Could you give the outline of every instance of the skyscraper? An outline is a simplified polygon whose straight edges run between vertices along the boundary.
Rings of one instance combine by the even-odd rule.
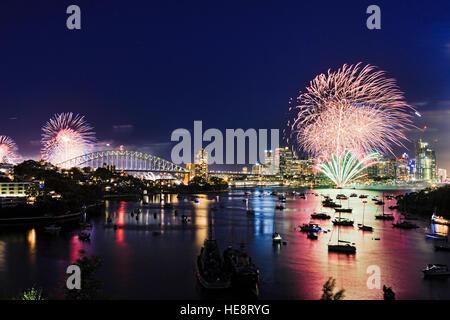
[[[418,181],[435,182],[436,180],[436,162],[435,151],[429,147],[429,144],[419,139],[419,140],[416,146],[416,158],[415,162],[416,168],[416,177]]]
[[[291,151],[288,147],[284,147],[280,148],[276,148],[275,152],[274,161],[274,173],[277,173],[283,176],[289,175],[291,174],[291,170],[293,159],[293,155]]]
[[[274,156],[272,150],[265,150],[265,156],[264,163],[263,174],[265,174],[269,175],[274,174]]]
[[[190,172],[190,180],[195,177],[200,177],[206,181],[208,180],[208,157],[207,153],[204,148],[200,148],[195,155],[194,163],[193,164],[189,163],[185,166]]]

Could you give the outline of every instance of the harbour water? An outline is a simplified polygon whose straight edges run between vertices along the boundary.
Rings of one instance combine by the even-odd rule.
[[[231,243],[233,234],[234,245],[245,243],[246,249],[260,269],[260,299],[320,299],[322,286],[330,276],[336,279],[337,289],[345,288],[345,299],[383,299],[382,289],[367,287],[368,274],[367,269],[371,266],[379,267],[381,274],[381,284],[392,287],[398,299],[450,299],[449,279],[424,279],[421,270],[428,263],[450,264],[450,253],[434,251],[434,240],[425,239],[425,233],[431,231],[448,233],[448,226],[430,225],[429,218],[411,221],[418,225],[419,229],[405,230],[393,228],[392,221],[375,220],[375,214],[381,214],[381,206],[375,204],[372,198],[383,195],[381,191],[329,189],[306,190],[306,200],[292,193],[293,189],[271,188],[232,189],[229,193],[217,195],[198,195],[198,202],[194,202],[188,195],[178,199],[176,195],[155,196],[149,207],[136,202],[106,202],[103,214],[88,218],[92,226],[90,242],[79,241],[77,234],[80,228],[63,229],[58,235],[50,235],[39,229],[0,231],[0,298],[11,298],[23,289],[34,286],[43,288],[45,294],[51,298],[61,298],[61,290],[66,278],[66,268],[80,256],[80,250],[84,250],[87,256],[97,255],[103,259],[103,265],[96,276],[104,282],[104,293],[112,299],[196,299],[209,298],[198,285],[195,275],[196,258],[211,227],[222,251]],[[320,232],[317,240],[308,239],[306,233],[299,232],[298,225],[311,222],[310,215],[316,211],[322,211],[321,205],[322,195],[328,195],[334,200],[339,192],[348,196],[353,193],[368,194],[367,200],[354,197],[342,201],[342,207],[353,207],[353,213],[342,213],[342,217],[348,217],[355,221],[354,227],[340,227],[340,238],[354,243],[357,249],[355,255],[329,253],[327,247],[328,241],[337,242],[337,237],[330,220],[315,220],[326,232]],[[269,194],[274,190],[287,193],[284,210],[275,210],[279,197]],[[363,200],[367,201],[365,208],[365,224],[374,227],[373,233],[358,230],[357,225],[362,220]],[[400,217],[399,212],[387,208],[397,203],[393,200],[386,200],[385,212],[394,214],[397,221]],[[272,235],[275,231],[281,234],[286,244],[272,245]],[[173,203],[173,208],[159,209],[162,200]],[[137,218],[130,213],[137,207],[143,211]],[[117,230],[108,226],[108,217],[118,226]],[[190,222],[182,224],[182,215],[190,216]],[[322,208],[334,218],[334,209]],[[246,215],[247,208],[254,209],[255,215]],[[406,191],[390,191],[385,194],[400,194]]]

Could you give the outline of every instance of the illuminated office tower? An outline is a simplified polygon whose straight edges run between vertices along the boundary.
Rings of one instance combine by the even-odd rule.
[[[421,181],[432,182],[436,182],[436,158],[434,150],[430,148],[428,143],[423,141],[420,138],[416,146],[416,157],[415,161],[416,169],[416,176],[417,180]]]
[[[270,175],[275,173],[274,166],[274,155],[272,151],[273,150],[265,150],[265,156],[264,163],[263,174]]]
[[[190,163],[185,166],[189,170],[190,174],[189,180],[193,180],[191,179],[195,177],[199,177],[207,181],[208,179],[208,156],[206,151],[202,148],[203,149],[199,149],[195,155],[194,163],[192,164]]]
[[[282,175],[282,176],[291,175],[291,170],[293,162],[293,156],[292,151],[287,147],[283,147],[285,148],[276,148],[274,158],[274,173]]]

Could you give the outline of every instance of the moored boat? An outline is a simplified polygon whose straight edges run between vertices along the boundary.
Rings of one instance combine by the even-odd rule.
[[[334,244],[336,245],[330,244],[328,246],[328,251],[331,252],[344,253],[348,254],[352,254],[356,253],[356,247],[348,243],[346,244]]]
[[[334,208],[335,212],[350,213],[352,212],[352,208]]]
[[[427,277],[446,276],[450,276],[450,272],[447,265],[439,264],[429,264],[423,269],[422,270],[423,274]]]
[[[332,222],[333,224],[339,226],[353,226],[354,222],[355,221],[348,219],[339,217],[332,220]]]
[[[241,244],[240,249],[236,249],[232,246],[230,246],[223,252],[224,270],[230,275],[231,283],[231,287],[234,289],[250,291],[256,296],[259,294],[258,290],[259,274],[259,270],[253,262],[251,257],[244,251],[244,246],[245,245]]]
[[[300,226],[300,231],[303,232],[317,232],[321,231],[321,229],[318,224],[308,223],[310,224],[304,224]]]
[[[275,232],[272,235],[272,240],[274,244],[278,244],[282,242],[282,237],[279,233]]]
[[[311,214],[311,218],[313,219],[326,220],[331,218],[332,217],[325,213],[313,213],[315,214]]]
[[[213,239],[205,239],[204,245],[201,249],[199,256],[197,258],[197,268],[196,272],[197,278],[200,284],[206,289],[211,289],[215,290],[222,289],[228,289],[231,285],[231,281],[228,273],[224,269],[223,262],[218,246],[217,241]]]
[[[412,229],[419,228],[418,226],[412,223],[405,221],[401,221],[403,222],[398,222],[393,224],[393,227],[397,228],[406,229]]]
[[[431,218],[431,222],[436,224],[449,225],[450,225],[450,221],[440,216],[438,216],[434,214],[433,214]]]
[[[429,239],[443,240],[447,241],[448,240],[448,236],[444,234],[436,233],[427,233],[426,232],[425,237]]]

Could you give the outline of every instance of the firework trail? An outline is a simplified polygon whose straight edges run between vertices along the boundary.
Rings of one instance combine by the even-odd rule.
[[[2,135],[0,137],[0,163],[6,163],[10,164],[14,163],[18,156],[17,154],[18,148],[14,141],[10,137]]]
[[[374,159],[374,152],[383,153],[393,153],[392,145],[403,146],[402,140],[406,140],[405,131],[413,126],[412,121],[412,115],[415,110],[406,102],[403,94],[398,88],[394,79],[385,78],[385,73],[370,65],[362,67],[360,63],[355,65],[346,65],[332,73],[329,69],[327,74],[320,74],[311,81],[305,92],[299,95],[296,107],[289,109],[296,112],[292,126],[289,122],[291,135],[295,137],[296,142],[300,145],[300,149],[316,158],[319,169],[332,179],[338,186],[342,186],[360,176],[356,171],[361,172],[365,168],[373,164],[367,157]],[[340,174],[335,170],[326,170],[333,167],[333,163],[343,170]],[[351,170],[345,166],[360,166],[358,170]]]
[[[73,113],[63,113],[54,115],[42,128],[42,136],[41,143],[42,147],[41,151],[41,155],[43,159],[57,165],[59,165],[68,160],[72,159],[90,152],[95,142],[95,134],[92,127],[86,122],[83,116],[78,115],[73,115]]]

